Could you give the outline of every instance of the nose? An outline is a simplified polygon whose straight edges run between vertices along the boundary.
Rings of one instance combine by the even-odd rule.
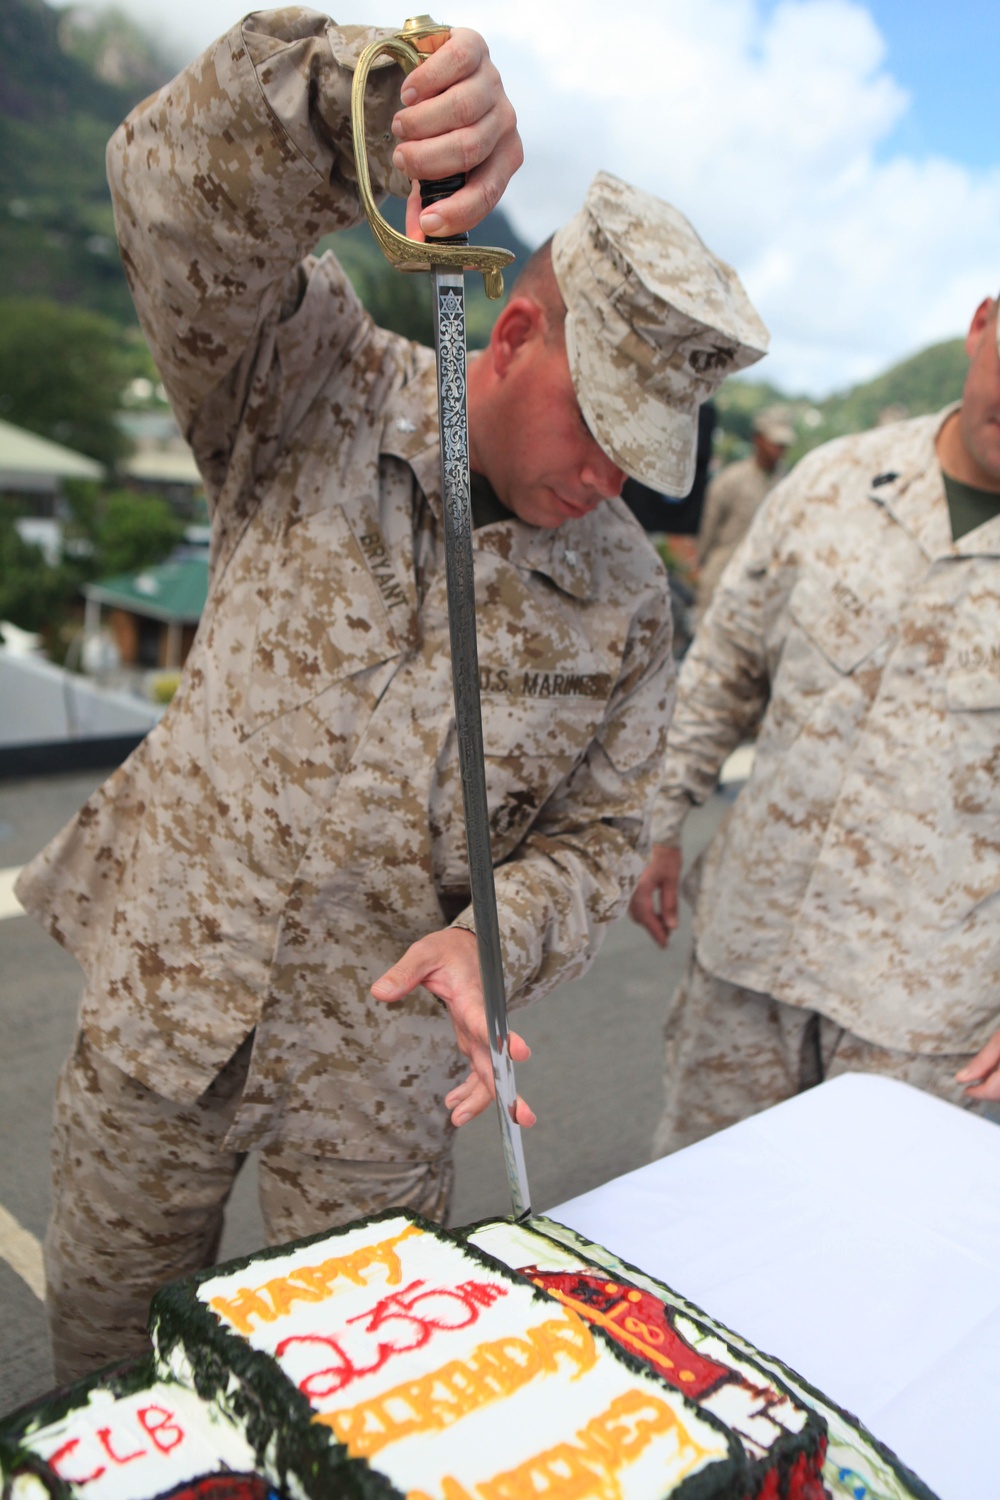
[[[620,494],[625,478],[624,472],[594,444],[595,452],[589,455],[580,472],[581,482],[589,492],[596,494],[601,500],[613,498]]]

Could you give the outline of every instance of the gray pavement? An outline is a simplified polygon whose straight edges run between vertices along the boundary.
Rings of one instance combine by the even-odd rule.
[[[538,1112],[539,1124],[525,1135],[525,1154],[535,1210],[541,1211],[645,1163],[661,1100],[661,1027],[666,998],[675,985],[691,944],[687,912],[666,955],[627,919],[614,928],[590,973],[517,1016],[514,1024],[533,1048],[532,1060],[518,1070],[518,1087]],[[75,962],[23,914],[0,921],[0,1013],[4,1034],[0,1063],[0,1258],[17,1225],[40,1241],[48,1212],[48,1139],[51,1099],[57,1074],[72,1039],[81,976]],[[0,1260],[0,1414],[45,1392],[53,1384],[42,1306],[26,1281],[11,1268],[9,1254]],[[73,813],[102,777],[91,774],[0,783],[0,870],[23,864]],[[458,1133],[454,1223],[510,1212],[495,1116],[491,1111]],[[222,1258],[253,1252],[263,1243],[252,1158],[241,1176],[228,1210]],[[686,835],[688,858],[706,844],[726,804],[719,796],[689,817]]]

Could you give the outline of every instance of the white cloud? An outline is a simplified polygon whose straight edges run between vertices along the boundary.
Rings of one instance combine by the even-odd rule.
[[[735,264],[773,334],[772,353],[760,370],[779,383],[818,394],[871,374],[929,341],[962,332],[979,297],[1000,285],[1000,168],[974,170],[942,159],[914,160],[888,152],[887,141],[911,103],[892,75],[891,62],[871,13],[857,0],[784,0],[766,12],[761,0],[620,0],[611,8],[592,0],[464,0],[460,18],[485,34],[518,109],[527,161],[508,191],[507,205],[525,239],[536,243],[578,208],[593,171],[602,166],[670,200],[685,212],[715,251]],[[161,15],[165,35],[190,54],[231,23],[238,9],[212,0],[124,0],[127,9],[148,25]],[[386,5],[357,0],[337,18],[385,22]]]

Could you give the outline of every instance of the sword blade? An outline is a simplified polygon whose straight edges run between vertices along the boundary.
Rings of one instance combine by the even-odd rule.
[[[491,850],[484,761],[476,624],[470,486],[464,274],[437,270],[434,276],[434,304],[447,587],[454,696],[472,900],[504,1159],[515,1219],[529,1217],[531,1208],[520,1129],[516,1121],[516,1086],[510,1053],[504,978]]]

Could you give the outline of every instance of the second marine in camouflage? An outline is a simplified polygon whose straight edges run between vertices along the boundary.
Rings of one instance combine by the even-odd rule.
[[[757,730],[752,774],[698,872],[695,956],[669,1009],[665,1100],[657,1148],[671,1151],[843,1070],[882,1072],[980,1111],[1000,1099],[1000,481],[1000,358],[996,301],[988,297],[975,312],[966,343],[971,362],[960,407],[838,440],[810,453],[767,498],[719,584],[682,671],[652,835],[658,846],[632,903],[633,913],[661,943],[675,918],[680,832],[687,812],[710,793],[727,754]]]

